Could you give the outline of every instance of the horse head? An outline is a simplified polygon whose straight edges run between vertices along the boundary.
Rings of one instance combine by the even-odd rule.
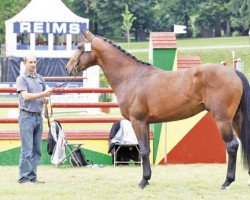
[[[76,76],[79,72],[84,70],[91,66],[95,65],[95,55],[92,50],[92,41],[95,36],[90,31],[86,30],[87,31],[83,31],[83,38],[82,42],[77,45],[77,50],[68,62],[66,66],[66,70],[69,75],[72,76]]]

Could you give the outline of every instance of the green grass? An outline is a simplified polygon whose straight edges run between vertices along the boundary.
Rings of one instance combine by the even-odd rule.
[[[227,37],[209,38],[204,38],[186,39],[178,39],[177,37],[177,44],[179,48],[188,47],[199,47],[218,46],[226,46],[245,45],[249,45],[249,37],[245,36],[243,37]]]
[[[177,44],[178,48],[197,47],[202,47],[221,46],[229,46],[244,45],[248,45],[250,44],[250,40],[248,36],[243,36],[241,37],[228,37],[208,38],[193,38],[189,39],[177,38]],[[119,44],[122,48],[129,49],[148,49],[149,47],[149,42],[147,41],[143,41],[145,42],[132,42],[128,45],[127,43],[119,43]]]
[[[249,187],[247,183],[249,177],[245,171],[239,166],[237,172],[237,178],[228,190],[221,191],[220,186],[225,179],[226,164],[194,164],[190,165],[180,165],[152,166],[152,177],[149,185],[146,189],[142,190],[136,186],[141,179],[142,173],[142,168],[133,166],[129,167],[118,167],[106,166],[102,168],[96,167],[92,168],[88,167],[77,168],[61,166],[62,167],[48,166],[38,166],[38,177],[47,183],[38,185],[31,184],[21,185],[17,183],[18,173],[18,166],[0,166],[0,170],[1,182],[0,181],[1,200],[18,199],[89,199],[94,200],[105,199],[109,200],[116,199],[126,200],[137,199],[155,199],[160,200],[164,199],[175,200],[184,200],[188,199],[193,200],[201,199],[210,200],[218,199],[222,200],[249,199]]]
[[[149,47],[149,42],[147,41],[143,41],[145,42],[131,42],[130,44],[126,43],[118,43],[118,45],[125,49],[129,50],[138,49],[148,49]]]

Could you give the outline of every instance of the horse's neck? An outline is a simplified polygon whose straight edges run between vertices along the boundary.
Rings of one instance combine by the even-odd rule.
[[[126,81],[129,76],[137,69],[138,65],[138,63],[120,50],[108,43],[104,41],[101,41],[101,46],[100,43],[96,49],[98,56],[98,63],[97,63],[102,69],[109,83],[114,90],[125,81]]]

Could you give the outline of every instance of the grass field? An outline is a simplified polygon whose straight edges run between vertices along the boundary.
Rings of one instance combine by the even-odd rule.
[[[47,183],[43,184],[27,184],[21,185],[17,183],[18,171],[17,166],[12,166],[6,167],[0,166],[0,174],[1,178],[0,185],[0,196],[1,200],[18,199],[69,199],[98,200],[111,200],[115,199],[126,200],[152,199],[161,200],[165,199],[170,200],[198,200],[202,199],[207,200],[246,200],[250,199],[250,187],[247,186],[248,176],[246,172],[239,166],[237,172],[236,180],[229,189],[221,191],[220,187],[225,177],[226,165],[222,164],[197,164],[195,165],[180,165],[152,166],[152,178],[148,187],[143,190],[139,189],[137,185],[141,177],[142,171],[141,167],[118,167],[114,168],[110,166],[106,166],[102,168],[96,167],[88,167],[76,168],[70,167],[40,166],[38,170],[39,177]]]

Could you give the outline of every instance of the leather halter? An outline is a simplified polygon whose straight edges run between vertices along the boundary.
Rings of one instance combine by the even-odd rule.
[[[70,74],[74,71],[75,71],[77,75],[79,73],[78,70],[78,66],[80,61],[80,57],[86,52],[85,49],[85,45],[82,45],[84,46],[80,49],[80,53],[76,56],[78,57],[72,57],[72,58],[74,61],[74,63],[69,73]],[[92,41],[95,36],[93,34],[89,40],[85,39],[84,38],[85,43],[92,43]]]

